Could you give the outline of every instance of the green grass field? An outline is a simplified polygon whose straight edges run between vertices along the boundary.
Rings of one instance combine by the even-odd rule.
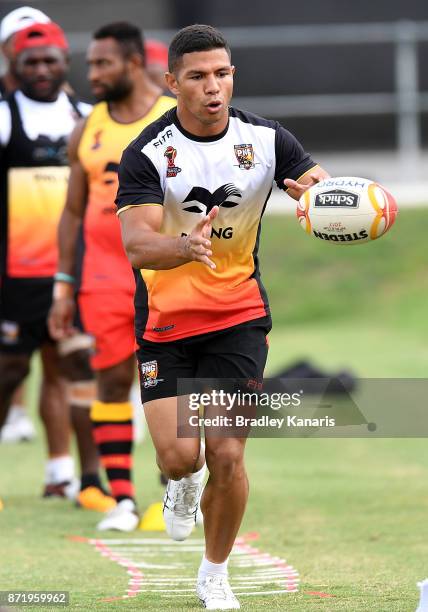
[[[247,459],[251,485],[250,500],[241,533],[258,532],[257,549],[285,559],[298,570],[301,581],[298,593],[240,598],[243,610],[411,612],[416,608],[418,597],[416,582],[428,575],[426,532],[428,509],[428,446],[425,439],[319,439],[251,440],[248,445]],[[325,369],[347,367],[362,377],[427,377],[426,306],[428,291],[425,230],[428,222],[428,210],[404,211],[390,234],[374,244],[343,248],[307,238],[292,217],[268,217],[264,222],[261,263],[263,279],[270,295],[274,318],[269,365],[270,373],[301,357],[309,357]],[[44,454],[41,432],[36,443],[0,447],[0,494],[6,506],[0,514],[0,589],[69,590],[72,610],[200,610],[192,593],[163,598],[160,593],[141,593],[137,598],[103,603],[104,598],[124,595],[129,578],[124,568],[101,556],[86,542],[73,540],[71,536],[95,538],[98,515],[73,508],[69,501],[41,500]],[[162,498],[150,442],[146,439],[136,450],[136,482],[141,509]],[[200,556],[194,554],[194,566],[181,571],[183,578],[194,576]],[[38,372],[34,372],[29,396],[34,410]],[[140,532],[119,537],[126,540],[160,535]],[[166,563],[161,552],[150,558],[156,563]],[[180,562],[179,553],[166,561]],[[324,593],[332,597],[322,597],[312,592]],[[239,571],[232,565],[232,575]]]
[[[426,310],[428,299],[427,248],[424,228],[428,222],[428,208],[402,211],[392,231],[380,240],[363,245],[341,246],[325,243],[312,239],[296,226],[296,220],[292,216],[269,217],[264,221],[262,237],[261,263],[262,277],[270,298],[274,324],[270,353],[269,372],[273,372],[293,359],[305,356],[328,368],[349,364],[359,376],[374,377],[426,377],[428,370],[428,346],[424,339],[426,332]]]

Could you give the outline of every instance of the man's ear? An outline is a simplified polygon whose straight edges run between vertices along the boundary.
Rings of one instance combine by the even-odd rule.
[[[179,93],[179,89],[177,80],[175,74],[170,72],[166,72],[165,75],[166,82],[168,87],[172,94],[176,95],[175,96]]]
[[[139,53],[136,52],[129,55],[128,60],[136,69],[140,69],[145,67],[145,61],[143,56]]]

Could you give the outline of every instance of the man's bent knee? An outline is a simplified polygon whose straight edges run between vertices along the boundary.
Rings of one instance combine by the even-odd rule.
[[[176,450],[168,450],[162,453],[158,453],[159,464],[163,474],[169,478],[175,480],[181,479],[183,477],[187,476],[195,470],[195,467],[199,457],[199,453],[194,453],[190,452],[186,453],[182,452],[181,453]]]

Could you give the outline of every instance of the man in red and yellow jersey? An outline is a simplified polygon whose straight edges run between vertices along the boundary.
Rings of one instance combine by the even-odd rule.
[[[162,95],[161,89],[152,82],[145,71],[144,47],[140,30],[128,23],[114,23],[101,28],[95,33],[88,52],[89,78],[93,93],[99,101],[90,116],[77,126],[70,140],[69,151],[71,174],[66,204],[60,221],[59,238],[59,271],[66,279],[75,275],[80,232],[83,227],[83,252],[79,301],[84,330],[94,336],[96,347],[91,363],[97,374],[98,398],[91,409],[95,437],[117,506],[99,525],[100,530],[113,528],[126,531],[134,529],[138,521],[131,478],[132,457],[132,407],[129,401],[129,392],[135,376],[134,343],[134,313],[133,298],[135,287],[134,275],[124,252],[114,201],[118,185],[117,174],[122,151],[144,128],[175,105],[175,100]],[[59,339],[71,333],[74,308],[72,283],[58,282],[50,318],[51,333]]]

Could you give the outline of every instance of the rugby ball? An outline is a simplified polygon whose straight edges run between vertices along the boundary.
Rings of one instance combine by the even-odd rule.
[[[378,239],[391,228],[397,216],[398,209],[394,198],[387,190],[377,183],[368,179],[357,177],[336,177],[326,179],[310,187],[301,197],[297,205],[297,217],[302,228],[309,234],[320,240],[337,244],[360,244]]]

